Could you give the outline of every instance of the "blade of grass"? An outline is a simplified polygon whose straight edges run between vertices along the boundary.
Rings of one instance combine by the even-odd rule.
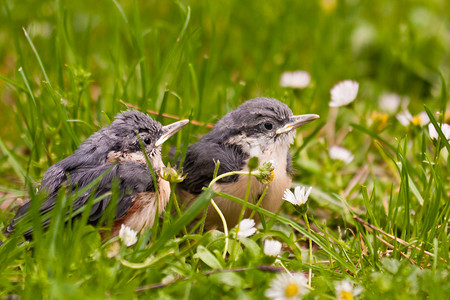
[[[51,83],[45,69],[41,59],[34,45],[25,28],[21,27],[24,32],[25,36],[33,51],[40,66],[41,70],[42,71],[46,81],[52,88]]]
[[[352,123],[349,125],[356,129],[367,134],[373,138],[377,140],[389,148],[391,151],[395,152],[395,150],[396,150],[394,146],[374,132],[361,125],[353,123]]]
[[[424,105],[424,108],[427,114],[430,119],[430,121],[433,125],[436,131],[437,131],[441,141],[447,149],[448,150],[450,154],[450,144],[446,137],[442,131],[436,120],[434,116],[426,105]]]
[[[180,47],[187,28],[190,22],[191,14],[191,10],[189,6],[187,6],[186,19],[175,42],[172,47],[168,52],[167,56],[164,60],[164,62],[158,71],[155,79],[150,91],[146,94],[144,98],[151,98],[156,99],[156,94],[162,79],[166,73],[170,64],[171,64],[175,55]],[[139,104],[144,110],[147,109],[147,101]],[[180,8],[181,10],[181,5]]]
[[[177,219],[174,223],[167,227],[167,230],[161,233],[160,237],[150,246],[149,252],[154,253],[164,246],[168,240],[172,238],[177,234],[191,222],[195,218],[209,205],[210,201],[215,195],[214,191],[210,188],[207,188],[183,214],[180,218]]]
[[[8,78],[0,74],[0,79],[4,81],[8,84],[17,89],[18,91],[27,93],[27,89],[11,79]]]
[[[21,181],[22,182],[24,182],[24,179],[27,173],[26,172],[22,167],[18,160],[15,158],[3,142],[0,136],[0,149],[2,153],[6,156],[9,163],[16,174]]]

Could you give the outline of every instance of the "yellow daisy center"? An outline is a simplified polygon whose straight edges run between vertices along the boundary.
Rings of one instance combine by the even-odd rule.
[[[299,291],[298,286],[294,283],[290,283],[286,286],[285,291],[285,296],[289,298],[297,295]]]
[[[269,181],[270,179],[270,182],[274,180],[275,176],[274,170],[272,170],[270,174]]]
[[[340,295],[340,298],[338,299],[347,300],[353,300],[353,294],[351,292],[347,291],[342,291]]]
[[[423,124],[422,118],[421,120],[420,116],[417,116],[413,118],[412,123],[417,126],[418,126]]]
[[[388,115],[384,113],[380,113],[375,111],[373,112],[372,112],[371,116],[373,124],[378,131],[381,131],[386,127],[388,119]]]

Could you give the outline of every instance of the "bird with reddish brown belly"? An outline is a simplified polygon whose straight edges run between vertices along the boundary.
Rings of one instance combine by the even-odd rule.
[[[117,115],[112,123],[93,134],[70,156],[51,166],[44,174],[39,191],[47,196],[40,208],[40,214],[44,215],[55,208],[59,192],[62,187],[73,193],[86,187],[93,181],[103,175],[98,184],[74,200],[71,206],[73,212],[77,212],[87,204],[91,194],[96,198],[111,192],[114,182],[118,183],[119,195],[115,215],[115,220],[112,231],[112,235],[117,235],[123,224],[136,231],[141,231],[152,226],[157,213],[164,210],[170,197],[170,184],[158,175],[164,166],[161,154],[161,146],[164,142],[187,124],[189,120],[183,120],[164,126],[147,115],[136,110],[127,110]],[[88,223],[97,224],[104,214],[112,198],[108,195],[100,201],[93,204],[89,214]],[[20,208],[12,221],[4,234],[9,235],[29,211],[31,204],[30,202]],[[148,165],[146,155],[156,175],[155,183]],[[32,228],[23,235],[29,240],[32,236]],[[49,225],[50,219],[44,219],[43,224],[44,228]],[[71,216],[75,219],[81,214]]]

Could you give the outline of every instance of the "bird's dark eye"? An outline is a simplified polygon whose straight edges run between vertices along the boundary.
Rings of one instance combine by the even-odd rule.
[[[264,124],[264,128],[267,130],[272,130],[273,128],[273,124],[270,122],[265,122]]]
[[[151,139],[149,137],[145,137],[143,140],[144,143],[148,145],[151,143]]]

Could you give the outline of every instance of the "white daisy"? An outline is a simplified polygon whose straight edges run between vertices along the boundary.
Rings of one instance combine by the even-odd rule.
[[[240,237],[247,237],[251,236],[255,233],[257,229],[255,227],[255,221],[252,219],[244,219],[238,224],[237,229],[237,236]]]
[[[265,292],[265,296],[271,299],[282,300],[297,299],[301,297],[309,292],[307,285],[308,280],[307,280],[306,276],[301,273],[295,273],[291,275],[284,273],[280,273],[273,279],[271,283],[269,288]]]
[[[349,164],[354,158],[354,157],[350,151],[345,148],[338,146],[332,146],[329,150],[329,156],[334,160],[340,160],[347,164]]]
[[[356,296],[362,292],[362,288],[358,287],[354,288],[352,283],[351,282],[347,280],[343,280],[335,285],[336,297],[337,300],[352,300]]]
[[[310,82],[311,78],[309,73],[305,71],[296,71],[292,72],[284,72],[281,77],[280,82],[280,86],[293,88],[302,89],[308,86]]]
[[[427,113],[424,111],[420,112],[414,119],[418,119],[418,122],[421,124],[417,124],[423,126],[428,124],[430,122],[430,118],[429,118]]]
[[[271,240],[267,239],[264,243],[264,252],[267,256],[271,256],[276,257],[280,254],[282,245],[282,243],[276,240]]]
[[[126,246],[130,246],[135,244],[137,241],[137,232],[133,230],[129,227],[122,224],[119,233],[119,237],[123,242]]]
[[[436,129],[432,123],[431,122],[428,126],[429,134],[431,138],[432,139],[436,139],[436,141],[439,137],[439,135]],[[450,125],[449,125],[445,123],[443,124],[438,124],[447,140],[449,140],[450,138]]]
[[[412,115],[411,114],[408,110],[404,109],[406,110],[404,110],[396,115],[397,120],[404,126],[408,126],[413,119]]]
[[[379,99],[379,107],[384,110],[391,113],[395,113],[397,110],[399,106],[401,101],[401,97],[397,94],[393,93],[385,93],[384,95],[383,93]]]
[[[294,194],[290,189],[286,189],[285,191],[282,199],[287,201],[293,204],[293,205],[297,205],[299,206],[305,204],[307,201],[313,187],[309,187],[306,191],[306,187],[302,187],[298,186],[294,189]]]
[[[357,95],[359,87],[359,83],[355,81],[350,80],[346,80],[336,84],[330,91],[331,96],[331,100],[329,104],[330,107],[337,107],[344,106],[354,101]]]

